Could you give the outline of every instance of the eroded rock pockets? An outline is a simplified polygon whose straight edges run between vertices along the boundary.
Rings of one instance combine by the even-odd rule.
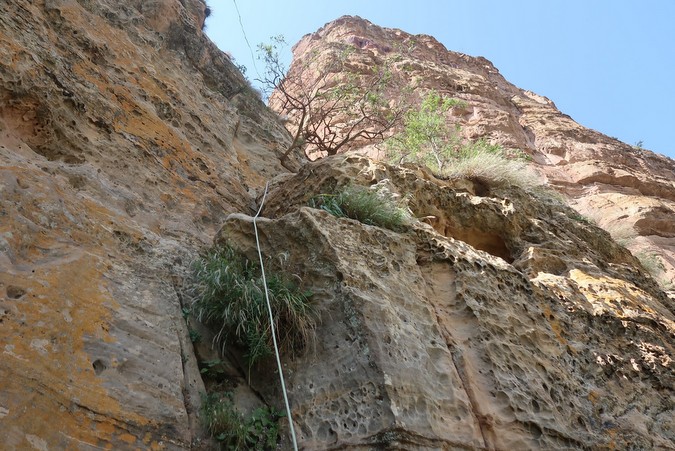
[[[439,446],[478,449],[547,449],[625,446],[636,443],[644,447],[673,446],[672,420],[663,420],[673,413],[671,389],[673,316],[663,304],[664,296],[649,279],[633,268],[631,255],[611,241],[604,231],[573,219],[568,208],[512,189],[492,192],[489,197],[479,197],[413,169],[392,168],[363,158],[337,157],[310,164],[296,175],[274,181],[260,225],[263,252],[271,256],[283,254],[289,269],[312,293],[322,319],[313,350],[286,362],[291,398],[302,444],[313,449],[382,444],[428,450]],[[347,183],[371,184],[385,181],[400,195],[411,195],[411,210],[437,219],[433,226],[419,221],[402,234],[332,216],[324,211],[304,206],[309,198]],[[236,214],[227,220],[216,241],[228,240],[249,254],[255,252],[251,218]],[[271,374],[253,378],[252,385],[269,400],[281,399]],[[491,255],[484,239],[472,242],[472,228],[498,236],[501,250]],[[464,242],[456,231],[465,228]]]
[[[91,447],[184,449],[201,436],[201,425],[195,425],[200,382],[172,279],[212,237],[228,213],[250,210],[250,191],[264,184],[264,179],[284,172],[274,149],[288,141],[288,133],[251,90],[234,63],[201,33],[205,6],[202,0],[149,2],[129,1],[40,1],[14,0],[0,2],[0,324],[4,355],[0,363],[0,425],[6,449]]]
[[[605,229],[614,235],[618,226],[631,232],[623,236],[624,244],[635,254],[642,253],[657,259],[660,269],[652,272],[671,293],[675,279],[672,230],[673,215],[663,217],[659,224],[636,224],[636,220],[659,216],[658,212],[650,213],[650,205],[657,204],[669,210],[675,210],[675,164],[672,159],[620,141],[584,127],[559,110],[550,99],[509,83],[492,63],[483,58],[449,51],[431,36],[409,34],[402,30],[380,27],[360,17],[344,16],[303,37],[293,50],[295,56],[289,72],[312,81],[323,73],[307,62],[319,55],[330,56],[338,49],[346,49],[349,56],[341,72],[335,75],[336,79],[358,80],[373,67],[386,67],[391,74],[390,85],[384,94],[390,104],[397,104],[405,99],[404,93],[409,88],[421,94],[430,89],[466,102],[466,107],[452,109],[446,116],[448,124],[460,125],[466,138],[474,139],[483,138],[507,148],[520,149],[532,157],[532,165],[583,214],[594,219],[614,216],[629,201],[645,208],[638,215],[610,221]],[[478,229],[462,237],[507,260],[515,257],[498,236],[481,234]],[[598,191],[617,194],[631,194],[617,205],[593,201]],[[454,224],[447,224],[455,236],[462,233]],[[368,150],[383,157],[386,152],[386,145],[383,151]],[[655,233],[654,237],[643,238],[645,233]],[[604,221],[597,221],[604,228]]]
[[[307,204],[312,197],[318,194],[335,192],[337,188],[353,183],[365,185],[386,184],[391,191],[406,199],[413,215],[445,237],[459,240],[499,258],[534,276],[539,271],[561,274],[573,267],[584,264],[617,272],[626,277],[637,277],[649,286],[648,279],[638,274],[634,267],[637,261],[625,248],[616,244],[607,233],[579,219],[579,215],[554,196],[543,190],[532,193],[515,188],[504,189],[488,188],[483,196],[476,195],[472,182],[466,180],[446,181],[438,179],[424,169],[415,167],[397,168],[360,157],[338,156],[306,165],[296,176],[286,176],[273,182],[263,214],[273,218]],[[547,258],[534,258],[545,254]]]

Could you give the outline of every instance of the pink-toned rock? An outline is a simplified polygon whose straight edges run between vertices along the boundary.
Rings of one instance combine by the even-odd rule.
[[[291,139],[273,112],[265,108],[235,66],[201,34],[206,5],[200,0],[138,1],[11,0],[0,3],[0,433],[3,449],[212,449],[199,416],[200,393],[206,389],[196,360],[224,358],[221,368],[242,413],[264,404],[282,407],[274,364],[269,360],[251,373],[229,346],[225,356],[209,346],[209,331],[189,317],[184,281],[190,263],[204,246],[228,239],[253,259],[255,254],[252,217],[266,181],[273,179],[260,225],[263,250],[312,292],[321,319],[314,347],[298,357],[283,356],[295,422],[303,449],[669,449],[675,447],[673,400],[673,304],[627,250],[569,208],[549,196],[465,180],[440,180],[421,168],[393,168],[368,159],[342,155],[303,166],[296,156],[281,158]],[[432,38],[378,28],[362,20],[343,18],[301,41],[295,52],[328,42],[354,44],[353,67],[362,69],[384,55],[401,52],[397,81],[437,88],[469,102],[452,117],[472,136],[484,135],[528,151],[551,182],[568,194],[579,210],[607,212],[596,221],[629,225],[623,233],[648,252],[656,245],[672,253],[672,167],[668,159],[629,147],[573,123],[544,98],[511,86],[487,60],[451,53]],[[351,183],[366,186],[377,183],[408,199],[416,220],[403,232],[392,232],[305,206],[311,197]],[[205,341],[194,347],[188,326],[203,334]]]
[[[289,72],[306,78],[316,76],[316,67],[305,63],[311,55],[334,54],[349,48],[346,70],[359,75],[359,67],[387,66],[392,72],[389,94],[394,102],[405,87],[412,87],[421,96],[430,89],[467,102],[468,107],[454,110],[448,116],[448,122],[461,125],[465,136],[472,139],[483,137],[509,148],[518,148],[532,156],[534,168],[547,177],[547,183],[564,194],[572,206],[589,218],[615,217],[612,227],[624,230],[635,228],[636,234],[622,242],[635,253],[653,255],[663,267],[654,274],[664,288],[672,287],[675,280],[675,256],[672,252],[673,243],[658,230],[672,230],[675,219],[675,162],[667,157],[633,147],[578,124],[571,118],[558,110],[553,102],[541,95],[519,88],[508,82],[488,60],[450,51],[432,37],[425,35],[412,35],[400,30],[379,27],[358,17],[344,16],[305,36],[293,48],[294,61]],[[628,203],[645,202],[645,209],[639,217],[621,214],[623,200],[618,199],[625,194],[631,194]],[[616,194],[616,202],[604,203],[595,196],[612,192]],[[368,155],[386,158],[386,150],[374,151],[371,146]],[[642,224],[659,222],[658,229],[637,225],[640,220]],[[649,211],[659,212],[658,217],[651,220]],[[357,151],[360,142],[351,147]]]

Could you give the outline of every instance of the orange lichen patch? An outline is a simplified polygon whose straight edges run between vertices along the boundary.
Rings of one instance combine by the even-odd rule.
[[[534,279],[530,279],[535,285],[542,286],[551,291],[561,300],[571,300],[576,296],[576,290],[574,290],[566,283],[566,279],[565,277],[553,274],[547,272],[539,271]]]
[[[65,436],[84,443],[110,442],[118,427],[111,418],[137,425],[145,425],[149,421],[138,414],[129,411],[110,395],[96,376],[84,345],[87,340],[112,340],[107,331],[111,315],[117,305],[105,286],[102,261],[90,254],[77,249],[70,249],[63,257],[60,264],[35,265],[28,269],[11,273],[0,273],[0,284],[21,287],[26,294],[12,301],[9,314],[4,316],[0,336],[2,357],[0,367],[0,393],[4,393],[1,401],[8,414],[0,420],[1,428],[12,428],[44,438],[51,444],[63,443]],[[53,437],[44,437],[44,425],[52,422],[54,418],[59,418],[59,427],[53,430]]]
[[[172,78],[164,76],[158,73],[156,79],[149,77],[135,77],[134,80],[137,84],[138,88],[142,90],[147,95],[151,95],[158,98],[163,101],[169,101],[170,98],[179,98],[180,88]]]
[[[610,437],[609,441],[606,445],[606,446],[609,451],[613,451],[617,449],[616,441],[617,429],[618,428],[610,428],[604,431]]]
[[[595,405],[600,397],[600,394],[597,392],[593,390],[592,390],[588,393],[587,397],[590,402],[594,405]]]
[[[5,167],[0,172],[3,191],[0,202],[6,220],[0,221],[0,234],[9,246],[9,258],[0,258],[0,344],[0,430],[15,431],[7,442],[10,449],[29,449],[32,445],[28,440],[42,440],[55,448],[66,449],[77,443],[114,449],[125,448],[135,428],[148,425],[148,419],[124,406],[104,387],[94,371],[92,359],[85,348],[87,343],[115,342],[116,338],[109,333],[115,312],[119,307],[107,286],[112,255],[124,255],[115,251],[120,247],[120,234],[126,239],[141,239],[138,230],[126,223],[128,218],[100,203],[67,189],[66,181],[58,178],[45,179],[42,171],[24,167]],[[59,428],[44,428],[58,418]]]
[[[135,140],[135,145],[142,150],[147,157],[152,159],[170,175],[172,185],[177,186],[185,185],[186,180],[183,175],[178,174],[177,169],[190,174],[199,173],[194,162],[198,158],[204,158],[204,154],[198,154],[192,149],[191,144],[152,112],[145,110],[139,105],[130,100],[131,96],[127,94],[117,93],[116,96],[126,114],[118,118],[114,125],[116,130],[126,134]],[[184,188],[181,194],[188,200],[192,202],[199,202],[199,196],[189,188]]]
[[[605,276],[595,277],[576,269],[570,271],[569,276],[576,284],[587,299],[594,307],[596,314],[608,310],[620,317],[626,316],[626,310],[633,310],[638,309],[646,313],[655,313],[648,305],[651,297],[642,290],[623,280],[610,278]]]
[[[122,441],[129,444],[134,444],[137,440],[137,438],[130,434],[126,433],[125,434],[121,434],[118,438]]]
[[[98,69],[97,66],[88,61],[82,60],[72,66],[72,72],[83,80],[96,86],[96,87],[101,94],[107,98],[111,98],[108,89],[110,87],[111,83],[106,73]]]
[[[264,185],[267,180],[258,172],[251,170],[248,161],[253,149],[239,141],[238,139],[233,139],[233,147],[237,156],[237,160],[240,164],[239,169],[245,179],[248,180],[255,184]]]
[[[127,217],[100,203],[84,197],[73,197],[73,193],[57,183],[40,179],[42,171],[14,168],[5,168],[0,170],[0,178],[7,180],[17,180],[31,189],[5,189],[0,204],[5,211],[7,220],[0,222],[0,231],[18,259],[15,263],[30,262],[37,264],[46,264],[50,261],[57,265],[61,264],[69,247],[76,243],[79,247],[106,244],[109,249],[117,246],[115,232],[121,232],[137,240],[142,237],[135,228],[126,225]]]
[[[112,435],[116,430],[115,426],[108,422],[103,422],[105,423],[98,423],[95,428],[105,434]]]
[[[139,93],[170,103],[167,91],[179,92],[171,86],[171,80],[153,81],[151,77],[127,77],[124,83],[115,83],[95,65],[84,60],[73,66],[73,72],[85,81],[94,85],[108,102],[119,107],[115,115],[108,118],[116,131],[126,133],[147,156],[153,159],[169,173],[174,184],[179,185],[186,181],[176,171],[177,167],[189,174],[198,172],[193,161],[198,157],[205,158],[193,150],[189,141],[179,135],[173,128],[158,117],[152,106],[145,102],[139,102]],[[137,47],[121,48],[116,45],[114,55],[118,67],[135,68],[138,62],[146,59],[145,55],[141,56]],[[104,22],[94,29],[90,26],[84,28],[96,30],[96,39],[102,42],[119,42],[121,46],[126,40],[117,36],[119,32]],[[67,16],[75,25],[83,20],[81,12],[73,8],[61,10],[61,14]],[[198,201],[197,194],[187,189],[185,193],[191,201]],[[95,17],[91,20],[101,20]]]
[[[70,27],[77,30],[85,30],[91,35],[98,37],[101,42],[114,43],[114,50],[118,53],[127,54],[135,51],[135,48],[129,44],[128,36],[124,31],[111,26],[109,22],[97,15],[91,14],[77,3],[73,2],[71,3],[61,3],[58,8],[59,14]]]
[[[7,39],[4,34],[0,36],[0,65],[9,66],[16,70],[20,68],[20,64],[23,59],[30,58],[30,53],[28,49],[20,44],[17,40]]]
[[[567,282],[566,278],[548,273],[541,272],[531,281],[536,285],[544,287],[556,297],[559,301],[568,302],[575,304],[579,304],[580,297],[576,291],[571,289]],[[569,347],[567,348],[574,352],[574,348],[569,345],[568,341],[563,335],[563,328],[549,305],[544,304],[542,307],[542,312],[551,329],[555,335],[558,342]]]
[[[144,444],[148,445],[151,441],[153,437],[152,438],[152,434],[148,433],[146,433],[143,438],[142,441]]]

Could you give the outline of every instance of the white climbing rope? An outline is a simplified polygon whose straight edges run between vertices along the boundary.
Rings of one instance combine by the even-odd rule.
[[[263,260],[256,221],[263,207],[268,190],[269,181],[267,182],[265,188],[264,194],[259,208],[253,220],[257,248],[262,275],[266,301],[269,317],[271,331],[280,380],[286,409],[287,416],[289,423],[294,450],[298,451],[296,437],[289,403],[283,373],[277,341],[272,310],[268,292]]]

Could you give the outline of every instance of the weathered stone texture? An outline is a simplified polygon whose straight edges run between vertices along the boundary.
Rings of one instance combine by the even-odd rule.
[[[0,344],[0,433],[3,449],[138,449],[186,449],[202,432],[194,417],[201,381],[182,316],[175,278],[205,244],[209,242],[225,216],[233,211],[250,211],[250,193],[268,177],[284,172],[273,150],[287,139],[285,130],[255,96],[235,66],[201,33],[205,4],[200,1],[135,1],[13,0],[0,3]]]
[[[316,55],[348,55],[343,72],[358,76],[375,67],[386,66],[392,74],[388,95],[395,103],[407,87],[412,89],[420,98],[430,89],[467,102],[467,108],[457,108],[448,114],[448,122],[461,125],[464,135],[469,139],[485,138],[509,148],[518,148],[532,156],[534,168],[547,178],[547,183],[565,195],[572,206],[584,215],[598,222],[636,254],[657,257],[662,266],[656,276],[665,288],[671,288],[675,282],[675,259],[673,238],[670,234],[675,216],[675,162],[665,156],[631,146],[580,125],[557,109],[554,103],[545,97],[517,87],[507,81],[487,59],[449,51],[431,36],[409,34],[400,30],[379,27],[359,17],[344,16],[305,36],[293,48],[294,59],[289,71],[296,76],[310,79],[317,76],[316,64],[307,64]],[[639,223],[654,217],[658,217],[658,227],[643,227]],[[387,157],[381,145],[379,151],[371,149],[369,154]],[[623,206],[638,203],[639,214]],[[612,202],[604,199],[609,193],[613,196]],[[357,150],[361,142],[352,147]]]
[[[12,0],[0,2],[0,393],[0,434],[3,449],[202,449],[210,447],[198,418],[199,392],[205,390],[183,315],[182,275],[201,247],[227,239],[254,259],[253,215],[264,183],[273,178],[260,226],[263,250],[311,289],[321,319],[315,342],[303,355],[283,356],[295,419],[303,449],[674,449],[673,304],[627,250],[558,201],[547,196],[438,180],[422,169],[392,168],[368,159],[340,156],[301,167],[296,157],[279,162],[290,137],[273,112],[265,108],[234,65],[202,33],[205,5],[201,0]],[[471,107],[454,116],[471,136],[484,135],[529,151],[551,182],[565,191],[580,210],[604,208],[605,217],[627,222],[642,244],[672,250],[672,161],[584,129],[557,111],[549,100],[510,85],[487,60],[448,52],[432,38],[379,28],[360,20],[342,18],[300,42],[295,53],[332,39],[355,44],[354,68],[394,51],[404,55],[396,76],[420,87],[433,87],[467,100]],[[411,211],[422,220],[399,234],[306,207],[308,198],[350,183],[368,185],[378,182],[409,198]],[[236,387],[236,398],[242,408],[268,403],[282,407],[273,363],[266,362],[252,375],[233,357],[226,371],[253,388]],[[206,341],[195,352],[202,357],[215,354]]]
[[[418,170],[394,169],[363,158],[337,156],[308,165],[296,175],[272,186],[259,227],[263,252],[274,261],[283,254],[286,271],[298,276],[312,293],[322,318],[314,348],[302,357],[285,361],[296,425],[304,449],[545,449],[665,449],[674,446],[673,340],[675,316],[663,291],[636,269],[636,259],[599,228],[573,220],[574,211],[555,201],[533,198],[517,189],[495,190],[480,198]],[[412,196],[411,208],[418,217],[430,209],[456,221],[453,228],[416,223],[406,232],[400,234],[303,206],[310,197],[348,183],[371,184],[386,183],[393,192]],[[255,242],[251,217],[230,215],[216,241],[228,241],[255,259]],[[476,236],[501,240],[500,256],[482,251],[470,245]],[[272,375],[254,378],[253,387],[262,392],[275,383]]]

